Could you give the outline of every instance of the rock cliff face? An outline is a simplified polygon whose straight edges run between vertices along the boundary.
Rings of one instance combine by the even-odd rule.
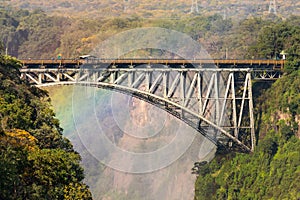
[[[137,99],[121,94],[106,92],[97,89],[94,94],[93,101],[97,104],[90,104],[93,108],[87,106],[90,100],[86,98],[79,99],[77,95],[72,94],[74,99],[80,102],[81,115],[84,121],[74,119],[77,129],[77,133],[67,134],[72,138],[76,148],[82,155],[86,173],[86,182],[91,188],[94,199],[128,199],[132,200],[137,199],[194,199],[194,185],[196,176],[191,173],[191,169],[196,161],[200,159],[210,159],[214,154],[214,145],[176,118],[159,109],[154,106]],[[88,131],[92,125],[98,124],[105,133],[110,142],[125,154],[121,154],[117,151],[106,152],[106,156],[104,160],[99,159],[97,152],[104,151],[103,149],[93,149],[93,144],[97,138],[93,137],[86,139],[93,134]],[[88,112],[91,110],[95,110],[97,123],[89,123],[94,120]],[[72,111],[76,111],[76,102],[74,102]],[[131,153],[135,156],[127,156],[127,152]],[[80,134],[81,130],[84,130],[84,134]],[[97,132],[98,128],[92,130]],[[55,106],[55,97],[53,101]],[[78,96],[86,96],[82,94]]]
[[[287,121],[287,122],[291,121],[292,116],[290,115],[292,114],[283,113],[279,112],[278,114],[277,112],[278,117],[278,121],[282,119],[283,120]],[[300,140],[300,115],[296,115],[295,118],[295,122],[299,123],[298,124],[298,130],[296,134],[296,135]]]
[[[300,116],[298,116],[300,115],[296,116],[296,120],[298,123],[298,129],[297,136],[300,140]]]

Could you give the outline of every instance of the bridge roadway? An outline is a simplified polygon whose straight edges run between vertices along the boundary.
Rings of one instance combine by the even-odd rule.
[[[274,60],[175,60],[149,59],[136,59],[138,60],[123,59],[111,60],[107,59],[97,60],[22,60],[21,78],[37,86],[46,86],[64,84],[73,84],[87,86],[97,87],[114,90],[128,94],[153,104],[170,113],[195,129],[216,144],[243,151],[249,152],[254,150],[255,142],[252,90],[252,80],[273,80],[280,77],[285,62]],[[215,65],[219,66],[217,69]]]
[[[25,59],[21,60],[22,68],[34,69],[35,68],[45,68],[49,69],[54,68],[63,68],[68,69],[75,68],[79,68],[83,66],[87,67],[91,67],[95,66],[99,67],[108,68],[114,67],[121,68],[132,68],[137,65],[142,65],[144,64],[148,66],[152,65],[154,68],[158,65],[166,66],[172,68],[178,68],[176,67],[185,68],[228,68],[243,69],[247,68],[251,69],[251,75],[253,80],[260,81],[272,81],[277,79],[281,77],[284,67],[286,61],[284,60],[246,59],[230,59],[202,60],[166,59]]]
[[[196,60],[173,59],[21,59],[22,66],[34,67],[38,67],[42,66],[51,67],[61,66],[70,67],[78,67],[83,64],[114,64],[118,65],[119,64],[123,65],[134,64],[156,64],[171,65],[176,64],[174,65],[179,65],[179,64],[188,66],[193,65],[199,65],[201,66],[212,65],[212,64],[222,68],[224,67],[247,68],[266,69],[281,70],[284,68],[285,60],[280,60],[248,59],[221,59],[209,60],[211,59],[202,60],[194,59]]]

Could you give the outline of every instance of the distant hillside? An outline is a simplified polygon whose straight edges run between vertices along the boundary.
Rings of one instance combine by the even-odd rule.
[[[175,18],[189,13],[191,9],[192,0],[177,0],[173,1],[165,0],[50,0],[46,1],[36,0],[11,0],[6,2],[7,6],[8,4],[25,9],[35,9],[40,8],[50,13],[55,14],[72,17],[82,16],[89,17],[103,17],[107,18],[119,16],[137,15],[146,18]],[[259,16],[267,14],[270,1],[266,0],[240,1],[236,0],[223,1],[202,1],[198,0],[199,15],[203,15],[220,14],[226,17],[246,18],[250,15]],[[276,7],[277,7],[278,15],[285,17],[294,14],[300,14],[300,2],[297,0],[277,0]]]
[[[300,16],[296,17],[290,17],[285,20],[271,15],[260,18],[251,17],[237,22],[230,18],[224,19],[222,15],[194,16],[182,17],[175,20],[165,19],[145,19],[138,17],[119,17],[108,19],[88,19],[70,18],[62,16],[50,16],[42,10],[29,11],[24,9],[16,10],[12,10],[6,9],[0,6],[0,41],[7,50],[7,54],[20,58],[29,58],[33,59],[50,58],[55,58],[58,54],[62,54],[63,58],[75,58],[81,55],[90,53],[95,47],[108,38],[118,33],[128,30],[143,27],[160,27],[178,31],[186,34],[190,36],[195,40],[200,42],[209,54],[214,58],[275,58],[283,49],[291,55],[300,55],[299,49],[297,46],[299,39]],[[151,54],[159,57],[161,52],[148,51],[145,49],[140,56],[149,56]],[[271,35],[278,35],[278,37],[268,37]],[[268,48],[262,48],[261,43]],[[181,46],[182,50],[187,46]]]

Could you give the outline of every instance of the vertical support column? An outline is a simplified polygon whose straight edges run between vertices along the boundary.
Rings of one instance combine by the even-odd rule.
[[[181,105],[184,106],[185,98],[185,77],[184,72],[180,72],[180,91]],[[181,117],[184,118],[184,113],[182,109],[181,112]]]
[[[39,73],[38,76],[38,80],[39,84],[42,84],[42,73]]]
[[[237,117],[236,102],[235,87],[234,72],[231,73],[232,78],[231,83],[232,99],[232,107],[233,115],[232,113],[233,119],[234,131],[234,135],[237,139],[238,138],[238,134],[237,121]]]
[[[197,97],[199,110],[198,113],[200,115],[202,115],[203,106],[202,99],[202,87],[201,78],[202,80],[201,75],[199,71],[197,79],[197,88],[198,94],[197,94],[198,96]]]
[[[218,126],[220,123],[219,123],[220,121],[220,112],[219,97],[219,77],[220,73],[219,75],[220,72],[216,72],[215,75],[214,85],[215,101],[215,122]]]
[[[113,84],[115,80],[115,72],[111,72],[110,74],[110,78],[109,83]]]
[[[206,108],[210,99],[210,95],[213,89],[213,87],[215,76],[217,74],[213,73],[210,77],[210,79],[208,87],[206,93],[206,97],[205,95],[204,100],[205,98],[203,106],[202,113],[201,115],[204,115]]]
[[[78,70],[74,76],[74,77],[76,84],[79,80],[80,75],[81,71],[82,70]]]
[[[131,87],[134,81],[135,77],[135,72],[133,71],[128,71],[128,87]],[[132,64],[132,62],[128,67],[129,69],[133,69],[134,67]]]
[[[128,82],[128,87],[131,87],[133,83],[133,72],[131,71],[126,72],[128,73],[128,80],[127,78]]]
[[[238,122],[238,127],[242,126],[241,125],[243,114],[244,107],[246,96],[247,91],[248,87],[248,81],[249,77],[247,72],[245,80],[243,93],[242,100],[240,108],[240,110]]]
[[[87,86],[91,85],[90,84],[91,81],[92,83],[93,76],[92,78],[92,73],[94,72],[88,71],[87,72],[87,79],[86,77]]]
[[[98,72],[97,71],[93,71],[93,80],[92,80],[95,84],[97,82],[98,74]]]
[[[256,142],[255,135],[254,124],[253,103],[252,88],[251,77],[251,73],[249,72],[247,73],[248,81],[248,89],[249,105],[250,121],[251,143],[251,150],[253,153],[255,146]]]
[[[180,75],[180,93],[181,103],[182,101],[181,105],[184,105],[185,97],[185,77],[183,72],[181,72]]]
[[[119,72],[116,71],[112,71],[110,74],[109,83],[113,84],[115,81],[116,79],[117,81],[118,75]],[[113,64],[111,67],[112,69],[116,69],[117,67],[117,66]]]
[[[227,104],[228,99],[231,99],[228,97],[231,86],[232,75],[230,74],[229,74],[226,86],[226,89],[224,95],[224,99],[222,104],[220,117],[219,122],[220,125],[223,126],[224,118],[226,116],[224,116],[226,108],[227,108],[226,104]]]
[[[150,77],[150,72],[144,72],[146,73],[145,80],[145,85],[146,83],[145,87],[145,91],[149,92],[150,88],[150,80],[151,82]]]
[[[163,93],[163,97],[166,98],[167,98],[168,94],[168,77],[169,73],[167,72],[163,72],[163,88],[164,86],[163,91],[164,89]]]
[[[196,84],[198,74],[196,74],[198,73],[194,74],[193,78],[188,90],[187,91],[185,98],[184,107],[187,107],[190,101],[191,101],[192,93],[194,92],[195,82]]]
[[[60,75],[61,75],[59,71],[57,71],[56,78],[56,82],[60,82]]]

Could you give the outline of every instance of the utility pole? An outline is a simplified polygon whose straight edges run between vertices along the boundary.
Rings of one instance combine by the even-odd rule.
[[[228,8],[223,8],[223,20],[227,20],[228,10]]]
[[[269,7],[269,14],[274,13],[276,15],[277,14],[276,1],[277,0],[270,0]]]
[[[128,8],[128,4],[130,3],[130,0],[124,0],[123,7],[123,11],[126,12]]]
[[[198,0],[192,0],[191,13],[199,13],[198,2]]]

